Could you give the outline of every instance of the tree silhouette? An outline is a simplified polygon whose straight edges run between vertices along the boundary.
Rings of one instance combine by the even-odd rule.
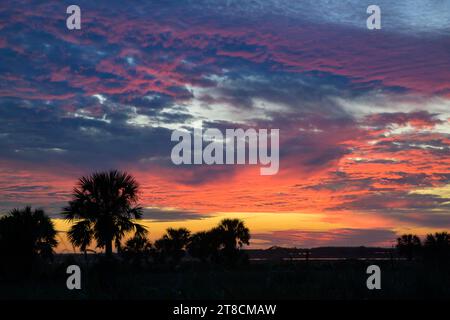
[[[11,259],[20,264],[24,264],[24,267],[30,267],[34,260],[38,257],[46,259],[51,259],[53,255],[53,248],[57,246],[56,233],[53,223],[43,210],[38,209],[32,210],[30,206],[23,209],[14,209],[8,214],[0,218],[0,255],[4,257],[3,261],[7,262]]]
[[[225,250],[233,250],[241,248],[244,244],[249,245],[250,235],[249,229],[245,225],[243,221],[239,219],[223,219],[219,224],[217,230],[221,236],[223,245]]]
[[[396,246],[398,250],[400,255],[405,256],[410,262],[413,258],[413,257],[419,253],[422,247],[421,241],[419,237],[415,235],[411,234],[405,234],[398,238],[397,239],[397,246]]]
[[[238,258],[239,254],[239,250],[244,244],[249,245],[250,238],[250,234],[249,230],[245,225],[243,221],[239,219],[223,219],[219,224],[212,232],[218,234],[222,247],[222,251],[225,258],[230,262],[234,262]]]
[[[424,243],[425,255],[426,258],[441,261],[441,262],[450,260],[450,235],[446,232],[439,232],[441,233],[429,234],[427,235]]]
[[[95,240],[98,248],[105,248],[106,257],[111,257],[112,253],[113,241],[119,250],[121,246],[121,241],[128,232],[134,231],[139,235],[145,235],[147,231],[144,226],[134,222],[134,219],[141,219],[142,215],[142,209],[138,204],[138,192],[139,186],[135,179],[128,173],[112,170],[113,171],[95,173],[89,176],[80,178],[77,185],[73,190],[72,199],[64,210],[63,215],[71,222],[75,222],[68,233],[68,238],[74,246],[79,247],[83,251]]]
[[[190,239],[190,231],[185,228],[181,228],[177,229],[169,228],[166,233],[163,237],[155,242],[155,247],[162,261],[167,257],[171,258],[175,265],[177,264],[185,254],[185,250],[189,243]]]
[[[217,261],[219,250],[221,246],[220,237],[217,228],[209,231],[201,231],[196,233],[192,235],[189,243],[187,247],[188,252],[192,257],[197,258],[204,262],[210,259],[214,261]]]
[[[124,259],[130,262],[135,265],[140,265],[144,262],[148,262],[151,252],[152,248],[152,244],[145,235],[135,234],[134,237],[127,240],[123,249],[121,253]]]

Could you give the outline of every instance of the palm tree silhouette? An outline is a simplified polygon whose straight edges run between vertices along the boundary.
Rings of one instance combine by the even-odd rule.
[[[223,246],[225,250],[233,250],[241,248],[244,244],[249,245],[250,235],[249,229],[245,225],[243,221],[239,219],[223,219],[219,224],[217,228],[217,232],[219,232],[222,238]]]
[[[31,266],[35,258],[39,257],[50,260],[53,256],[53,248],[57,246],[57,242],[56,237],[57,233],[51,220],[42,209],[37,209],[33,210],[28,206],[23,209],[14,209],[8,214],[0,218],[0,255],[6,256],[6,259],[0,259],[8,262],[9,259],[13,259],[17,262],[22,263],[27,267]]]
[[[238,258],[239,254],[239,250],[244,244],[249,245],[250,238],[250,234],[249,230],[245,225],[243,221],[239,219],[223,219],[216,228],[213,229],[212,232],[217,233],[221,243],[222,247],[222,251],[226,259],[230,262],[234,262]]]
[[[204,262],[209,258],[210,259],[216,261],[218,257],[219,250],[221,246],[221,243],[217,228],[209,231],[201,231],[196,233],[192,235],[189,243],[187,247],[188,252],[192,257],[197,258]]]
[[[110,170],[112,171],[95,173],[89,176],[80,178],[77,185],[73,190],[72,199],[64,210],[63,215],[71,222],[75,222],[68,233],[68,238],[74,246],[79,247],[84,252],[94,238],[98,248],[105,248],[105,253],[108,258],[112,256],[113,241],[119,250],[121,246],[121,241],[128,232],[134,231],[139,235],[145,235],[147,231],[144,226],[134,222],[134,219],[142,219],[142,209],[138,204],[138,194],[139,186],[135,179],[128,173],[115,170]]]
[[[174,263],[177,264],[185,254],[185,250],[189,243],[190,239],[190,231],[185,228],[174,229],[172,228],[168,228],[165,235],[160,239],[155,242],[155,247],[157,251],[161,256],[164,261],[166,256],[171,257]]]
[[[142,262],[148,262],[151,252],[152,248],[152,244],[145,235],[136,234],[131,238],[127,240],[123,249],[121,253],[124,259],[130,262],[135,265],[140,266]]]
[[[409,261],[411,261],[416,254],[421,250],[422,246],[420,238],[418,236],[411,234],[405,234],[398,238],[397,239],[397,244],[396,246],[398,250],[400,255],[406,256]]]

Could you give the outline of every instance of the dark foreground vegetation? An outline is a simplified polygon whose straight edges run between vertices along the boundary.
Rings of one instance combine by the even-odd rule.
[[[82,289],[69,291],[66,287],[66,267],[74,262],[74,257],[65,257],[60,263],[49,265],[25,277],[1,278],[0,299],[419,299],[450,299],[450,276],[447,267],[423,264],[417,261],[375,261],[382,271],[382,290],[368,290],[366,286],[366,268],[372,262],[354,260],[332,261],[262,262],[228,268],[219,266],[207,265],[197,262],[184,262],[174,270],[167,266],[155,265],[137,269],[129,264],[117,263],[105,269],[101,262],[88,268],[82,263]]]
[[[62,213],[73,224],[68,233],[69,240],[82,253],[69,255],[55,255],[53,251],[57,243],[53,223],[43,211],[29,208],[15,209],[0,218],[0,299],[270,299],[406,299],[411,298],[450,299],[450,235],[444,232],[427,235],[423,241],[415,235],[404,235],[398,238],[396,249],[364,248],[343,248],[293,249],[273,248],[258,257],[276,257],[268,260],[250,260],[248,253],[255,257],[258,252],[242,250],[250,241],[250,231],[240,219],[224,219],[213,229],[193,234],[185,228],[169,229],[162,238],[152,243],[147,238],[148,231],[136,221],[142,217],[142,210],[138,204],[138,184],[132,176],[114,170],[80,178],[73,192],[72,199]],[[381,290],[368,290],[366,284],[367,277],[366,268],[374,263],[381,268]],[[81,267],[81,290],[69,290],[66,285],[67,269],[71,264]],[[324,252],[339,252],[341,260],[330,261],[313,259],[325,257]],[[93,245],[102,250],[103,254],[88,254],[88,248]],[[363,253],[365,260],[357,259]]]

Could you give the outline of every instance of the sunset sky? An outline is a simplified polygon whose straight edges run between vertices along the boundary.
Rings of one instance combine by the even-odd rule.
[[[352,245],[392,245],[398,233],[411,232],[421,234],[450,229],[450,1],[335,0],[250,0],[246,1],[181,0],[171,1],[1,1],[0,6],[0,212],[27,205],[44,208],[55,220],[59,231],[68,229],[59,213],[69,198],[77,178],[95,171],[115,168],[131,172],[141,185],[141,202],[151,238],[159,237],[167,226],[183,226],[195,231],[209,228],[225,217],[238,217],[246,222],[252,233],[252,247],[289,246],[306,247]],[[171,161],[171,134],[174,129],[199,128],[280,128],[280,171],[274,176],[261,176],[258,165],[193,165],[175,166]],[[372,4],[380,5],[382,14],[382,30],[368,30],[366,8]],[[66,9],[72,3],[81,7],[81,30],[67,30]],[[60,250],[73,250],[63,239]]]

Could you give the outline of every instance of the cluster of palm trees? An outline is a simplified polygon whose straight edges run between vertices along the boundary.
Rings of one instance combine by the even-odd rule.
[[[136,263],[141,263],[150,259],[154,261],[163,263],[168,262],[172,265],[177,265],[188,252],[190,257],[198,259],[204,262],[208,262],[234,264],[244,257],[239,249],[244,245],[249,245],[250,235],[249,230],[240,219],[223,219],[217,226],[208,231],[202,231],[192,234],[187,228],[169,228],[161,238],[155,241],[153,245],[144,237],[140,234],[137,234],[126,242],[124,247],[119,249],[122,256]]]
[[[125,258],[137,259],[151,256],[156,260],[178,263],[188,251],[192,257],[204,260],[218,261],[219,258],[231,260],[239,256],[239,250],[244,244],[249,245],[250,233],[240,219],[224,219],[212,230],[193,234],[185,228],[175,229],[169,228],[164,236],[153,244],[147,239],[148,229],[135,221],[143,218],[143,210],[139,205],[139,185],[133,176],[125,172],[113,170],[106,172],[99,172],[79,179],[67,207],[63,208],[62,214],[72,225],[67,234],[71,243],[85,253],[95,242],[96,248],[105,249],[105,257],[112,258],[114,246]],[[30,206],[23,209],[14,209],[7,215],[0,218],[0,255],[4,261],[16,260],[21,264],[30,265],[37,259],[50,259],[57,244],[56,236],[57,232],[51,219],[41,210],[32,210]],[[125,237],[134,233],[133,237],[123,244]]]
[[[446,232],[438,232],[434,234],[428,234],[423,241],[416,235],[410,234],[405,234],[397,239],[397,247],[399,254],[410,260],[421,258],[428,260],[443,261],[450,261],[450,234]]]

